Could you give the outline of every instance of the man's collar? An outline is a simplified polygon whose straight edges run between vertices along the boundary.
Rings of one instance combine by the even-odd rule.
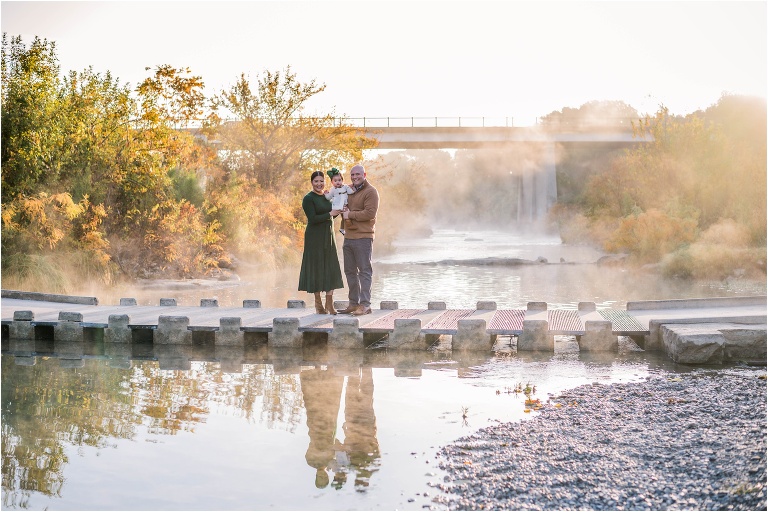
[[[365,178],[362,183],[358,186],[354,186],[355,190],[358,191],[362,189],[367,183],[367,181]]]

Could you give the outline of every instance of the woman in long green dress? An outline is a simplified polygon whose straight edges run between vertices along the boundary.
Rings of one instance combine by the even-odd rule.
[[[307,217],[307,223],[304,239],[304,248],[298,290],[314,294],[316,312],[322,314],[336,314],[333,305],[333,290],[343,288],[343,284],[334,235],[332,219],[341,212],[332,209],[331,202],[324,196],[325,180],[323,172],[317,171],[311,175],[312,190],[303,198],[302,207]],[[326,302],[324,307],[321,297],[321,291],[326,293]]]

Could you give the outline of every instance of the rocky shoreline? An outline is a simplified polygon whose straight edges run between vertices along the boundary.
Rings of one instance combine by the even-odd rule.
[[[543,404],[538,416],[527,421],[490,426],[441,449],[438,455],[440,467],[448,472],[444,482],[434,485],[442,491],[432,500],[441,507],[459,510],[766,510],[766,368],[744,366],[720,370],[696,369],[689,373],[655,373],[640,383],[592,384],[569,390]]]

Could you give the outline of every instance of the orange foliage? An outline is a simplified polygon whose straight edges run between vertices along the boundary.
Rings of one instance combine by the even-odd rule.
[[[176,277],[204,274],[216,267],[224,252],[220,244],[221,238],[217,232],[219,225],[217,221],[206,223],[197,208],[185,200],[177,201],[169,200],[155,206],[151,211],[149,219],[152,226],[144,235],[144,244],[149,254],[162,256],[163,261],[154,260],[154,264],[159,265],[161,270]]]
[[[641,262],[657,261],[664,255],[694,241],[697,236],[697,224],[695,220],[688,218],[676,218],[656,209],[652,209],[638,215],[628,217],[622,220],[619,227],[605,243],[605,250],[612,252],[628,252]]]

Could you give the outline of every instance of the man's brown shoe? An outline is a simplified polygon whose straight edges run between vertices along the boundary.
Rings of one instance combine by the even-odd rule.
[[[356,304],[350,304],[345,308],[336,312],[339,314],[349,314],[358,309],[360,306]]]
[[[361,305],[356,309],[351,314],[355,316],[360,316],[368,314],[371,314],[371,309],[372,308]]]

